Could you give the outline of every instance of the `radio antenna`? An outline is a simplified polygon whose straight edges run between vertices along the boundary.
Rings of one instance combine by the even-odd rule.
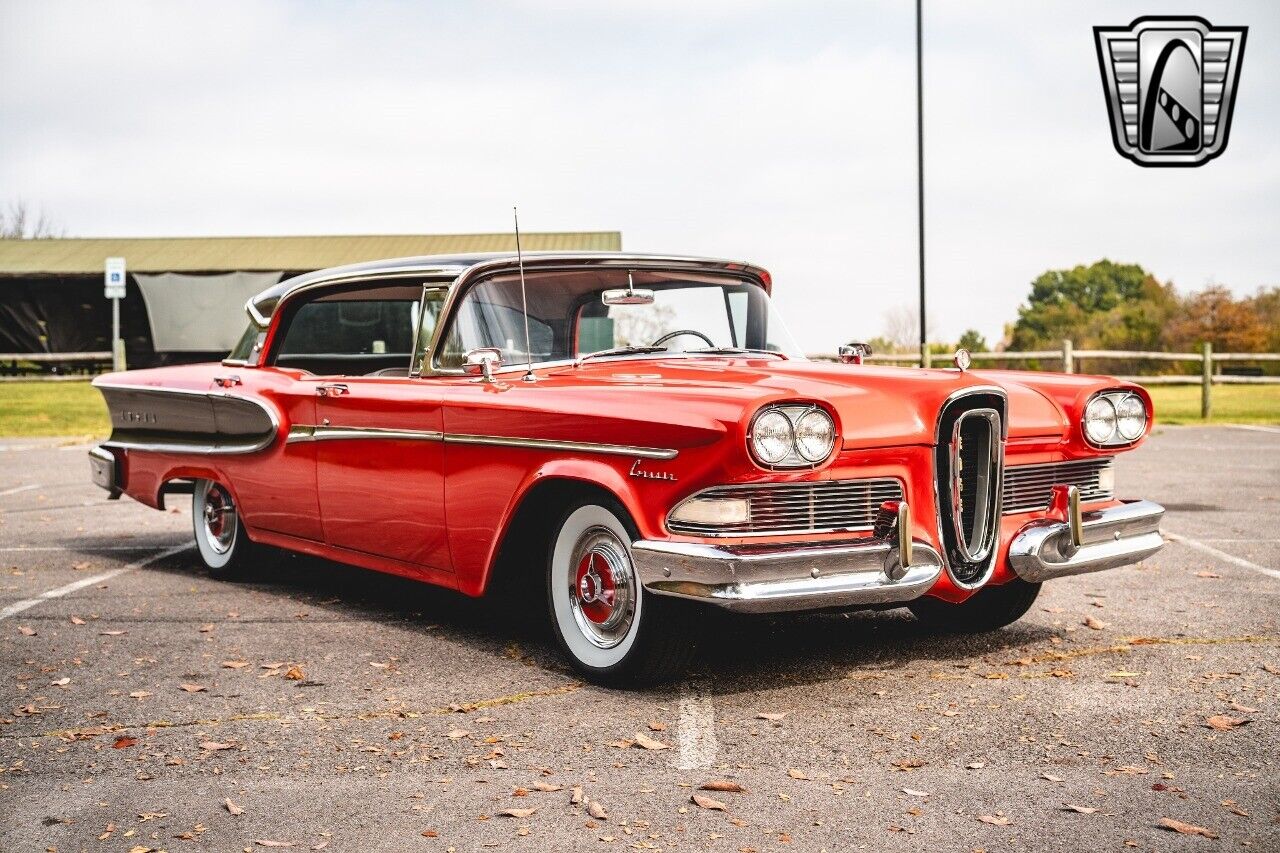
[[[522,310],[526,343],[527,371],[522,380],[528,382],[536,382],[536,377],[533,371],[526,289],[518,219],[518,208],[513,205],[513,214],[518,264],[521,288]]]

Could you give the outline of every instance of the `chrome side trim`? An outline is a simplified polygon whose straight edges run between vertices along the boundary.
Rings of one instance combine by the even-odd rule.
[[[1104,570],[1139,562],[1157,552],[1164,544],[1158,528],[1165,510],[1161,505],[1145,499],[1080,514],[1079,536],[1081,544],[1074,545],[1071,520],[1038,520],[1027,525],[1016,535],[1009,548],[1009,563],[1019,577],[1030,582],[1041,582],[1056,578]]]
[[[546,450],[554,450],[634,457],[645,459],[668,460],[676,458],[679,452],[675,449],[657,448],[585,442],[451,433],[444,433],[445,443],[513,447]]]
[[[286,443],[338,440],[405,440],[441,442],[444,434],[438,431],[324,426],[294,425],[290,430]]]
[[[633,563],[644,587],[654,594],[695,600],[740,612],[759,613],[900,604],[920,597],[933,585],[942,572],[942,559],[932,547],[916,539],[906,570],[895,581],[889,573],[901,571],[895,535],[882,539],[873,538],[833,544],[792,544],[761,546],[728,546],[648,540],[632,542]]]
[[[307,425],[293,425],[285,443],[337,440],[400,440],[433,441],[453,444],[480,445],[590,453],[660,460],[675,459],[679,451],[671,449],[557,440],[450,433],[435,431]]]

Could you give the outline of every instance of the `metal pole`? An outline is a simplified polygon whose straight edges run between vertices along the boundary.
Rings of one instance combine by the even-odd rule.
[[[1211,342],[1204,342],[1202,350],[1203,361],[1202,366],[1202,388],[1201,411],[1202,419],[1209,420],[1211,413],[1212,354],[1212,346]]]
[[[922,0],[916,1],[917,123],[918,210],[919,323],[921,362],[923,367],[928,367],[930,363],[927,342],[926,311],[925,254],[924,170],[922,38]]]
[[[123,348],[120,338],[120,299],[113,296],[112,301],[112,362],[114,371],[120,371],[124,369]]]

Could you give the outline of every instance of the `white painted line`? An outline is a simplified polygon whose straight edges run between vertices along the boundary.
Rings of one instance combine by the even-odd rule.
[[[710,698],[696,685],[682,685],[680,694],[678,718],[678,770],[692,770],[710,767],[716,759],[717,746],[714,728],[714,707]]]
[[[16,546],[0,547],[0,552],[72,552],[77,553],[103,551],[151,551],[160,550],[156,545],[149,545],[108,546],[102,545],[84,544],[75,546]]]
[[[1255,571],[1271,577],[1280,581],[1280,570],[1268,568],[1222,551],[1196,540],[1167,531],[1162,531],[1165,538],[1185,545],[1191,548],[1212,556],[1230,564]]]
[[[0,491],[0,496],[6,496],[15,494],[40,488],[40,484],[30,484],[11,488],[6,490]]]
[[[18,601],[0,610],[0,621],[20,613],[45,601],[58,598],[129,572],[142,568],[149,564],[189,549],[193,547],[193,543],[167,549],[125,566],[85,578],[55,589],[44,592],[33,598]]]
[[[1269,433],[1280,433],[1280,428],[1258,425],[1232,424],[1234,425],[1229,425],[1231,428],[1243,430],[1264,432]]]

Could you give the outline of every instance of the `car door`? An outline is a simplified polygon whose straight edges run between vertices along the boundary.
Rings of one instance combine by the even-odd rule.
[[[325,542],[333,547],[387,558],[427,572],[451,570],[445,526],[443,471],[443,415],[437,387],[428,379],[408,376],[418,313],[423,303],[442,301],[445,289],[419,287],[410,311],[406,314],[402,292],[397,299],[382,299],[382,308],[372,308],[373,298],[360,308],[365,318],[379,318],[365,324],[368,334],[380,336],[361,341],[359,329],[346,331],[363,352],[350,355],[403,355],[403,368],[389,367],[361,373],[361,358],[355,358],[350,369],[308,379],[315,393],[317,421],[313,432],[316,461],[317,490]],[[383,291],[378,298],[396,294]],[[436,313],[427,311],[428,323]]]

